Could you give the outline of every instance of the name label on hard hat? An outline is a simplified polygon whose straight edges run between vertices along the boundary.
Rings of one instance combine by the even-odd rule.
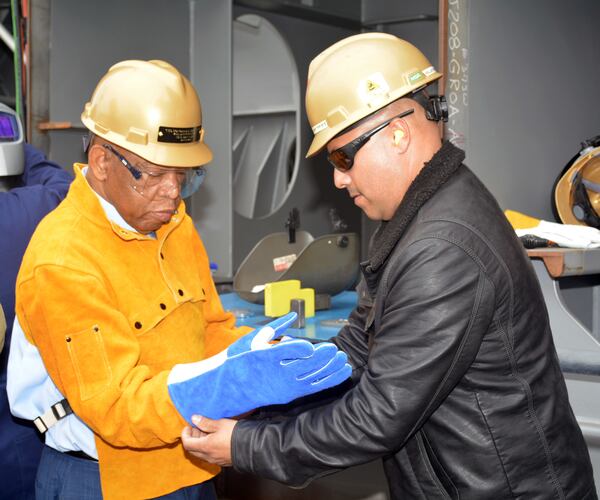
[[[157,142],[174,143],[186,143],[197,142],[200,140],[201,126],[185,128],[170,127],[160,126],[158,134]]]

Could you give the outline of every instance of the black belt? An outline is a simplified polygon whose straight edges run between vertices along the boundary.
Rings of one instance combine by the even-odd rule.
[[[77,451],[69,451],[63,452],[64,454],[81,459],[87,460],[90,461],[98,462],[98,460],[90,456],[84,452],[79,450]]]

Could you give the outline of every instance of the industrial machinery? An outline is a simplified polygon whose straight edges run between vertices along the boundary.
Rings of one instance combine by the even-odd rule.
[[[312,288],[317,295],[334,295],[351,287],[356,282],[359,271],[359,260],[360,240],[358,234],[350,232],[331,233],[315,238],[308,231],[298,231],[299,222],[298,211],[293,209],[286,223],[287,232],[278,232],[267,235],[258,242],[241,264],[234,278],[234,291],[247,301],[255,303],[264,303],[264,284],[286,280],[299,280],[304,288]],[[343,224],[338,221],[337,228],[344,228]]]

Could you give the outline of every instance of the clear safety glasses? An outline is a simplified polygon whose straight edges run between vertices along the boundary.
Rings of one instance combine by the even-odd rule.
[[[113,147],[109,144],[103,144],[103,147],[112,153],[118,158],[122,165],[126,167],[131,174],[133,178],[131,186],[137,193],[145,197],[150,198],[154,196],[158,190],[179,188],[181,198],[187,198],[197,191],[204,180],[207,171],[202,167],[185,168],[169,167],[160,167],[158,166],[146,167],[135,166]]]
[[[328,161],[333,165],[333,167],[341,172],[347,172],[352,168],[355,156],[358,152],[370,139],[373,136],[381,130],[388,126],[394,119],[402,118],[414,112],[414,109],[410,109],[385,121],[371,130],[366,132],[357,138],[345,145],[331,152],[327,157]]]

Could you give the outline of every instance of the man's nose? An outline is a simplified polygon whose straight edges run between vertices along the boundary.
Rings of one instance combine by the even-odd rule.
[[[349,185],[350,181],[350,177],[348,173],[342,172],[337,169],[334,169],[333,173],[334,179],[334,185],[339,189],[343,189],[347,187]]]
[[[181,192],[181,184],[178,178],[177,173],[173,172],[163,174],[161,185],[161,191],[164,195],[169,197],[175,199],[179,197]]]

